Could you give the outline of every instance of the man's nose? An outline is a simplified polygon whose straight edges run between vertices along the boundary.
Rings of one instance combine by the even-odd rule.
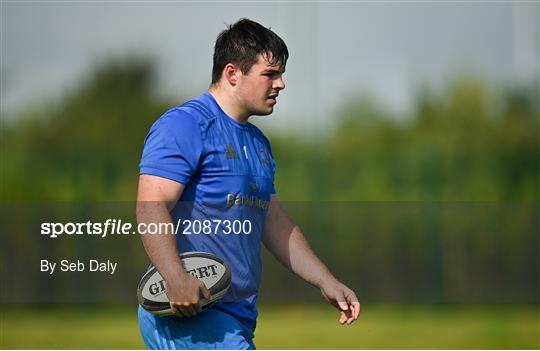
[[[285,88],[285,84],[283,79],[284,78],[280,77],[274,81],[274,89],[281,90],[283,90]]]

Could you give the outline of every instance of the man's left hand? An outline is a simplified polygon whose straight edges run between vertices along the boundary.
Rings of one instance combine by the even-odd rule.
[[[354,292],[346,286],[337,280],[332,279],[321,284],[321,292],[325,299],[340,311],[340,316],[339,321],[342,325],[346,324],[349,325],[358,318],[360,311],[360,303]]]

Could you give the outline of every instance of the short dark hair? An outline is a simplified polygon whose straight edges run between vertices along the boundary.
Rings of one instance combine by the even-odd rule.
[[[214,49],[212,76],[212,84],[217,83],[220,79],[224,68],[229,62],[239,66],[242,73],[247,74],[253,65],[257,62],[259,54],[264,56],[268,59],[270,64],[276,64],[285,67],[288,57],[288,50],[286,44],[279,36],[269,29],[251,20],[243,18],[238,21],[221,32],[217,37]]]

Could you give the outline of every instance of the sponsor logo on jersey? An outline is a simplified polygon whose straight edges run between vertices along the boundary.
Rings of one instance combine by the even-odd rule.
[[[228,207],[233,206],[247,206],[254,207],[258,208],[262,210],[266,210],[269,205],[269,201],[263,199],[256,196],[251,196],[236,194],[228,194],[226,198],[226,203]]]
[[[239,158],[239,157],[234,148],[232,144],[228,144],[227,149],[226,147],[225,157],[229,159],[235,159]]]

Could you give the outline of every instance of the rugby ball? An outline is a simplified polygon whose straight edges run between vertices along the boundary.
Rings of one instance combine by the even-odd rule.
[[[185,270],[190,274],[203,282],[210,293],[210,299],[206,299],[201,296],[200,305],[203,310],[209,307],[225,295],[230,285],[231,281],[231,271],[227,263],[220,258],[210,253],[193,251],[180,254],[181,261]],[[153,265],[143,276],[138,286],[137,292],[139,304],[145,309],[155,315],[160,316],[166,316],[174,314],[170,306],[166,291],[166,283],[156,268]]]

